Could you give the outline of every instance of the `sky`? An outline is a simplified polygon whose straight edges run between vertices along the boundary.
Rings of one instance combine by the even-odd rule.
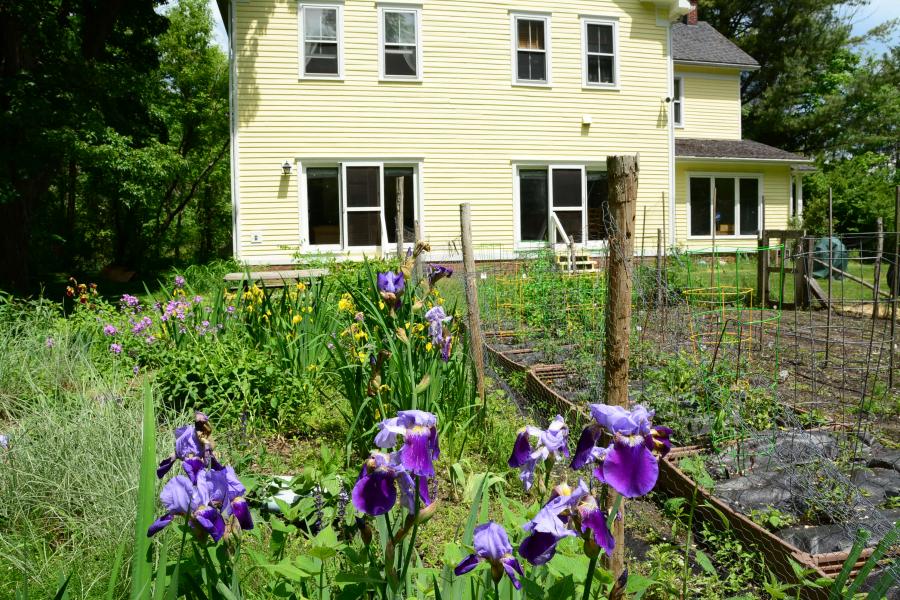
[[[861,8],[847,9],[847,15],[851,17],[854,35],[861,35],[879,24],[891,19],[900,19],[900,0],[871,0],[869,5]],[[215,0],[208,0],[216,24],[215,31],[215,38],[218,45],[227,53],[228,43],[224,25]],[[884,52],[890,46],[900,44],[900,27],[888,42],[871,42],[864,47],[867,51],[877,54]]]

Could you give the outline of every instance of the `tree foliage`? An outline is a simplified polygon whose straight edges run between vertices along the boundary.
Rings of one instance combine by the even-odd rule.
[[[6,41],[0,48],[0,131],[3,137],[0,146],[0,220],[15,224],[0,244],[0,286],[27,286],[31,269],[40,272],[102,267],[111,263],[135,269],[178,258],[209,258],[226,245],[229,225],[227,59],[212,42],[212,19],[204,0],[185,0],[165,9],[158,0],[38,0],[29,3],[0,2],[0,28]]]

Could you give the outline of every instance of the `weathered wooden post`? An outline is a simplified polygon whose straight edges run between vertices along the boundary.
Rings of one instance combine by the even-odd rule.
[[[892,294],[891,299],[892,303],[891,308],[890,335],[889,372],[889,389],[894,386],[896,330],[897,312],[898,302],[900,302],[900,185],[896,189],[894,226],[895,238],[893,264],[893,280],[889,282]]]
[[[471,207],[469,203],[461,203],[460,208],[462,249],[463,253],[463,274],[467,305],[468,326],[471,351],[476,371],[476,388],[483,407],[485,400],[485,382],[483,344],[477,288],[477,274],[475,263],[472,236],[471,213]]]
[[[634,241],[635,215],[639,168],[638,159],[634,156],[612,156],[607,158],[607,167],[609,191],[609,208],[612,224],[609,234],[609,251],[608,270],[609,276],[605,341],[604,395],[607,404],[626,407],[628,400],[629,358],[629,345],[634,265]],[[605,560],[615,582],[610,598],[616,600],[624,597],[625,583],[622,579],[625,573],[624,556],[624,501],[619,508],[623,518],[613,520],[612,533],[615,543],[615,551]],[[607,508],[613,508],[616,494],[612,492],[607,500]]]
[[[832,313],[832,285],[833,277],[831,268],[833,264],[833,199],[832,188],[829,186],[828,209],[828,245],[827,300],[826,333],[825,364],[827,365],[830,355],[830,340]]]
[[[663,287],[662,267],[663,255],[663,244],[662,229],[658,227],[657,232],[656,272],[656,282],[657,292],[656,305],[658,309],[663,303],[663,296],[664,292]]]
[[[877,217],[877,249],[874,268],[873,310],[872,319],[877,320],[879,316],[879,301],[880,289],[881,267],[883,254],[884,242],[883,221],[881,217]]]
[[[404,248],[404,195],[405,177],[398,177],[396,184],[396,220],[395,224],[397,257],[401,262],[405,259]]]

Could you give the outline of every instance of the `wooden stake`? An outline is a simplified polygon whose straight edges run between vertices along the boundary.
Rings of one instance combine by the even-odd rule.
[[[471,213],[471,207],[469,203],[461,203],[460,208],[462,248],[463,252],[463,273],[467,305],[468,325],[471,353],[475,365],[477,391],[483,407],[485,400],[485,381],[483,345],[477,287],[477,274],[475,263],[472,236]]]
[[[872,319],[877,321],[879,313],[879,296],[880,288],[881,266],[884,244],[883,219],[878,216],[877,223],[877,251],[875,261],[874,276],[873,305],[873,310]]]
[[[612,156],[607,158],[607,172],[609,176],[609,207],[613,228],[609,236],[609,284],[605,338],[604,396],[607,404],[626,407],[628,399],[629,342],[633,285],[635,212],[637,193],[639,166],[637,156]],[[625,571],[624,556],[624,501],[620,508],[622,519],[614,519],[611,532],[615,541],[615,551],[605,560],[615,583],[609,599],[616,600],[624,597],[625,583],[622,579]],[[607,500],[607,509],[612,508],[616,494],[612,493]]]
[[[656,275],[657,297],[656,305],[658,309],[663,303],[663,289],[662,266],[663,238],[662,228],[657,228],[657,242],[656,265]]]
[[[828,259],[829,269],[827,274],[828,278],[827,283],[827,305],[828,311],[827,315],[826,332],[825,365],[827,364],[830,356],[830,338],[832,311],[831,309],[832,303],[832,282],[833,278],[830,268],[833,264],[833,199],[832,188],[829,186],[828,209]]]
[[[896,189],[894,226],[895,238],[893,268],[894,279],[889,282],[892,294],[890,333],[889,372],[889,388],[893,388],[894,382],[895,363],[896,327],[898,302],[900,302],[900,185]]]
[[[396,220],[395,224],[397,257],[401,262],[405,259],[404,248],[404,193],[405,177],[398,177],[396,185]]]

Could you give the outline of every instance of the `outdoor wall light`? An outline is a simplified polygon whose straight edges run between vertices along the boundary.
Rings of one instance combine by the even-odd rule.
[[[292,170],[292,165],[289,160],[285,160],[283,164],[281,166],[283,173],[283,175],[288,176],[291,174]]]

